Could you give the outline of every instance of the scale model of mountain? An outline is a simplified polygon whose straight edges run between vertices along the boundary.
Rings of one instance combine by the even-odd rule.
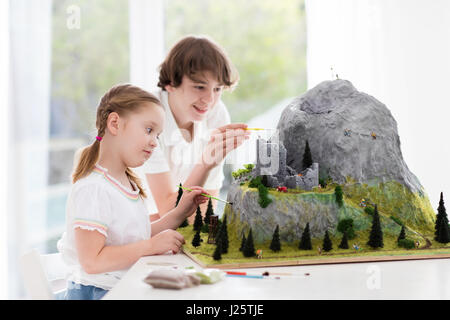
[[[229,223],[239,238],[251,228],[256,242],[270,240],[277,225],[280,227],[280,238],[285,241],[294,241],[299,240],[307,222],[313,237],[320,237],[328,230],[335,234],[337,223],[342,219],[353,218],[355,231],[365,231],[371,227],[371,216],[365,212],[362,203],[369,206],[377,204],[384,232],[397,236],[403,223],[409,231],[417,235],[430,234],[434,231],[435,214],[424,189],[417,178],[408,168],[402,156],[396,122],[388,108],[372,96],[358,91],[348,80],[339,80],[325,81],[295,99],[284,109],[277,127],[279,132],[268,143],[280,145],[274,150],[280,150],[280,156],[285,158],[285,165],[280,159],[284,177],[280,177],[280,171],[271,176],[269,182],[290,188],[286,194],[270,188],[269,197],[273,201],[263,209],[258,202],[258,189],[248,187],[248,181],[262,173],[257,162],[253,170],[236,178],[232,184],[228,196],[228,201],[233,202],[233,206],[225,208]],[[335,201],[334,189],[327,191],[317,188],[300,188],[302,180],[293,176],[313,175],[316,170],[321,181],[327,181],[329,185],[341,185],[344,193],[344,204],[341,208]],[[302,163],[306,141],[308,141],[314,165],[309,168],[303,168]]]

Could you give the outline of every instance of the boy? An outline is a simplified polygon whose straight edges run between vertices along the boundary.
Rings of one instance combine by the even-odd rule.
[[[237,85],[239,77],[224,51],[208,37],[187,36],[174,45],[161,66],[158,86],[160,90],[156,94],[166,111],[166,127],[159,139],[159,144],[152,156],[142,168],[159,213],[154,218],[160,217],[175,206],[179,184],[203,186],[210,195],[217,197],[223,181],[223,160],[228,153],[242,144],[249,135],[246,124],[230,124],[230,115],[220,98],[224,89],[231,89]]]

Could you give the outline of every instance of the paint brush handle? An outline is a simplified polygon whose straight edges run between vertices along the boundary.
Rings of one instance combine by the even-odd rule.
[[[226,201],[216,197],[206,194],[202,193],[201,195],[213,199],[226,203],[230,204],[230,202]],[[193,191],[194,190],[181,186],[177,186],[180,187],[185,190],[189,191]]]
[[[243,130],[249,130],[260,131],[265,130],[269,130],[271,129],[259,128],[246,128]]]

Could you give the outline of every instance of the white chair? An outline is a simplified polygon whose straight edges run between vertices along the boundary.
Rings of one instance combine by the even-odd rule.
[[[66,289],[66,282],[65,278],[66,272],[66,267],[59,253],[41,255],[34,249],[21,257],[20,264],[24,282],[24,284],[28,297],[34,300],[50,300],[55,299],[58,294],[62,294]]]

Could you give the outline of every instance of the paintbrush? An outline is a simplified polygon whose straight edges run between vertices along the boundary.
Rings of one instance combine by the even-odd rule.
[[[258,131],[267,130],[271,130],[273,129],[259,128],[244,128],[244,130],[249,130]]]
[[[212,196],[207,194],[202,193],[201,195],[206,197],[220,201],[231,205],[234,203],[230,202],[229,202],[225,200],[215,197]],[[182,186],[178,186],[178,187],[188,191],[193,191],[192,189],[186,188]]]

